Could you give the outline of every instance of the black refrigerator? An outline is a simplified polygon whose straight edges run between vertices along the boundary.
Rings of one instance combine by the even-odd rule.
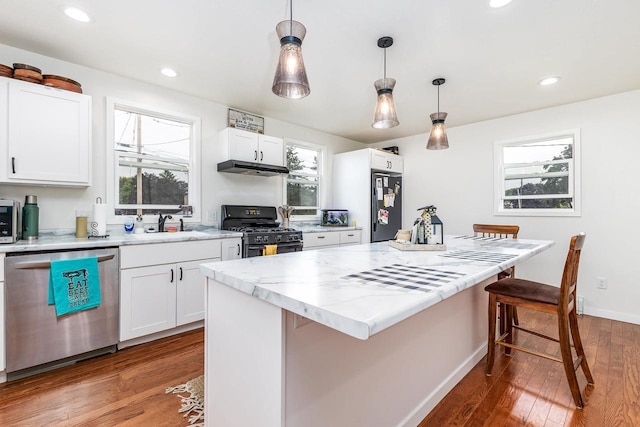
[[[384,173],[372,172],[371,181],[372,196],[371,201],[371,242],[376,242],[393,240],[398,230],[402,229],[402,174]]]

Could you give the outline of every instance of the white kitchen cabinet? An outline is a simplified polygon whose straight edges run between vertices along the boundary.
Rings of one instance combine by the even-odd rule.
[[[359,244],[361,240],[361,230],[344,230],[346,231],[336,230],[334,231],[330,230],[329,231],[317,232],[303,232],[303,239],[304,243],[303,248],[304,251],[310,250]]]
[[[356,245],[361,243],[361,230],[351,230],[349,231],[340,231],[340,246]]]
[[[372,149],[368,149],[370,152],[370,162],[372,170],[384,171],[398,173],[403,173],[403,159],[401,156],[379,150]]]
[[[0,128],[4,130],[0,136],[0,151],[3,155],[0,164],[0,182],[19,184],[57,186],[84,187],[91,185],[91,97],[81,94],[69,91],[12,79],[0,78]]]
[[[121,271],[120,276],[120,342],[167,330],[204,319],[204,279],[199,270],[199,264],[220,261],[222,257],[222,244],[226,239],[213,239],[196,241],[125,246],[120,248]],[[227,239],[236,242],[240,239]]]
[[[284,142],[282,138],[258,134],[256,133],[234,128],[226,128],[219,132],[219,142],[221,149],[221,158],[224,160],[236,160],[280,166],[284,166]]]
[[[225,239],[221,241],[221,261],[229,260],[238,259],[242,258],[242,245],[241,238],[235,238],[231,239]]]

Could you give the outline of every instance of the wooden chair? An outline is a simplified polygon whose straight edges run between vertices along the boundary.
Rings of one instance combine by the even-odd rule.
[[[519,226],[515,225],[480,224],[473,224],[473,229],[475,236],[498,238],[510,238],[517,239],[519,230]],[[515,267],[511,267],[503,272],[498,273],[498,280],[513,277],[515,277]],[[500,320],[501,318],[500,329],[500,333],[504,333],[504,323],[506,320],[506,306],[500,306]],[[513,308],[513,321],[517,326],[519,323],[517,309]]]
[[[576,370],[580,365],[589,384],[594,383],[585,355],[578,328],[576,305],[576,292],[578,271],[580,256],[586,235],[581,233],[571,238],[569,249],[565,264],[560,287],[553,286],[523,279],[509,278],[497,281],[484,288],[489,294],[489,309],[488,352],[485,373],[491,376],[494,360],[496,344],[504,346],[506,355],[512,349],[522,351],[558,362],[563,363],[565,372],[575,404],[579,408],[583,407],[583,401],[577,379]],[[558,339],[518,326],[511,324],[511,310],[507,310],[506,331],[496,340],[496,308],[498,303],[513,307],[519,306],[558,315]],[[518,329],[552,341],[558,342],[561,350],[561,359],[556,357],[514,344],[513,339],[513,329]],[[571,338],[577,357],[574,362],[571,347]]]

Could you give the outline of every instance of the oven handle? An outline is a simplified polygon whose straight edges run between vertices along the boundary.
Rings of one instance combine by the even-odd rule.
[[[45,261],[31,262],[27,261],[27,262],[16,263],[13,268],[20,269],[48,269],[52,266],[50,261]],[[98,262],[108,261],[114,258],[114,253],[109,255],[105,255],[97,257]]]

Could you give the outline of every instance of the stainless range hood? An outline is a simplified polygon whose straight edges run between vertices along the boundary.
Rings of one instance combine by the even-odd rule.
[[[235,173],[249,175],[268,176],[283,175],[289,174],[288,168],[283,166],[269,165],[261,163],[257,163],[235,160],[228,160],[217,164],[217,168],[218,172]]]

